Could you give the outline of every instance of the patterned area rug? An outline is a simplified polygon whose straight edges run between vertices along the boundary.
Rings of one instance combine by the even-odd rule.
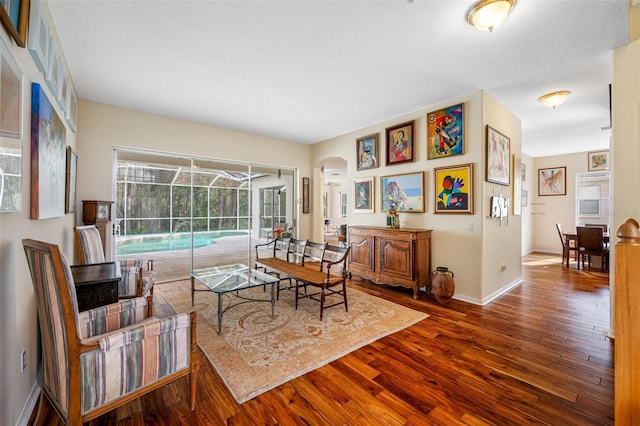
[[[343,305],[325,309],[323,322],[319,320],[319,303],[310,299],[300,299],[297,312],[295,308],[295,294],[291,291],[282,291],[275,307],[275,318],[271,318],[271,303],[246,303],[232,308],[222,316],[222,336],[217,335],[217,295],[207,292],[195,292],[196,305],[192,308],[190,291],[164,295],[176,312],[199,311],[197,326],[198,344],[224,381],[238,403],[242,403],[370,343],[425,319],[428,315],[353,289],[347,288],[349,312],[345,312]],[[243,292],[247,297],[268,298],[269,293],[259,288]],[[238,299],[230,295],[226,302],[236,303]]]

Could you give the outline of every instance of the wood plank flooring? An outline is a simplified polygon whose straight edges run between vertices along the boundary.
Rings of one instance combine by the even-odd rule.
[[[349,285],[403,305],[428,313],[431,317],[413,326],[382,339],[240,405],[236,403],[215,371],[202,354],[196,412],[189,412],[187,379],[182,379],[95,420],[92,425],[427,425],[514,425],[535,424],[558,425],[613,425],[613,344],[606,336],[609,329],[609,298],[608,275],[597,270],[578,270],[561,266],[559,255],[534,254],[523,257],[523,283],[483,308],[454,300],[442,306],[423,293],[418,301],[413,300],[409,291],[377,285],[355,278]],[[176,289],[176,284],[157,285],[154,309],[157,316],[169,314],[171,309],[160,296]],[[39,424],[53,425],[61,424],[51,408],[46,403]]]

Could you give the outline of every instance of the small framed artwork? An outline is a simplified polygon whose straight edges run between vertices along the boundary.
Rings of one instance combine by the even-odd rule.
[[[303,177],[302,180],[302,213],[306,214],[310,213],[310,178],[308,177]]]
[[[502,185],[510,185],[510,138],[487,125],[486,130],[486,139],[487,149],[486,154],[487,158],[486,165],[486,181]]]
[[[27,28],[29,20],[29,12],[30,0],[2,0],[0,3],[0,20],[7,31],[13,38],[18,46],[25,48],[27,36]]]
[[[543,196],[566,195],[566,167],[554,167],[552,168],[544,168],[538,170],[538,195]]]
[[[60,63],[60,74],[57,100],[60,107],[63,112],[66,111],[67,103],[69,79],[67,75],[67,72],[64,66],[64,64]]]
[[[74,132],[76,132],[77,112],[77,100],[74,88],[70,80],[67,86],[67,93],[66,100],[67,104],[65,110],[65,116],[66,120],[69,125],[70,129]]]
[[[609,151],[602,151],[598,152],[588,152],[588,171],[592,171],[609,170],[610,166],[609,165]]]
[[[366,178],[353,179],[354,209],[354,213],[374,213],[374,177],[366,177]]]
[[[386,129],[386,165],[398,164],[401,163],[414,161],[414,142],[413,138],[414,132],[414,121],[410,121],[396,126],[390,127]]]
[[[72,147],[67,147],[66,156],[66,180],[65,203],[65,213],[71,213],[75,212],[76,188],[77,164],[77,154],[73,152]]]
[[[366,136],[357,139],[357,171],[375,168],[379,167],[378,160],[378,133]]]
[[[50,35],[49,48],[48,63],[48,67],[47,71],[45,75],[45,80],[48,86],[56,99],[59,98],[60,74],[60,66],[61,60],[59,52],[58,54],[58,49],[53,38]]]
[[[424,212],[424,172],[416,172],[404,174],[380,177],[380,189],[381,211],[385,212],[389,210],[392,204],[398,212]]]
[[[436,111],[427,114],[427,158],[428,160],[464,154],[464,134],[463,103]]]
[[[434,168],[435,200],[435,214],[447,213],[462,214],[473,214],[474,207],[473,196],[473,163],[459,165]]]
[[[527,207],[528,205],[528,191],[526,190],[522,190],[521,195],[521,206],[523,207]]]
[[[526,165],[525,163],[521,163],[521,181],[526,181]]]
[[[50,26],[45,12],[43,11],[44,7],[42,1],[32,1],[29,20],[29,25],[28,48],[36,65],[41,72],[46,73],[48,65],[48,53],[50,37]]]

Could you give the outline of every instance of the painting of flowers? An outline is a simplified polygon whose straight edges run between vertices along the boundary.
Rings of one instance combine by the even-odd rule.
[[[437,168],[434,169],[435,195],[435,213],[450,213],[473,214],[473,163]]]
[[[424,172],[417,172],[398,175],[380,177],[381,211],[388,211],[392,205],[400,212],[424,212],[424,189],[423,185],[424,179]]]

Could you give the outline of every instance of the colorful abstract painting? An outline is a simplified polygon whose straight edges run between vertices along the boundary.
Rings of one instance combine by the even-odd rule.
[[[473,163],[439,168],[434,168],[435,196],[435,213],[452,213],[473,214]]]
[[[43,219],[63,216],[65,211],[66,157],[66,129],[40,85],[32,82],[31,148],[31,206],[30,215],[31,219]]]
[[[428,160],[464,154],[464,130],[463,103],[436,111],[427,114],[427,156]]]

